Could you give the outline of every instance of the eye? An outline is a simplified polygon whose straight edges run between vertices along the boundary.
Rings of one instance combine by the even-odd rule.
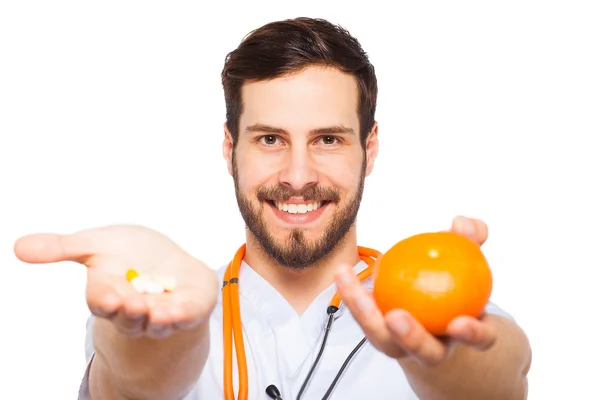
[[[332,146],[338,144],[340,141],[338,137],[330,135],[320,136],[319,141],[320,141],[326,146]]]
[[[273,146],[278,144],[277,140],[278,141],[279,140],[278,136],[274,135],[266,135],[259,138],[259,141],[268,146]]]

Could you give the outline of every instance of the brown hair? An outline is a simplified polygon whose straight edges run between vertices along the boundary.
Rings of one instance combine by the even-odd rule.
[[[302,17],[269,23],[249,33],[243,40],[238,47],[227,55],[221,76],[226,105],[226,124],[233,137],[234,147],[237,142],[239,131],[239,121],[243,108],[241,97],[242,86],[247,82],[266,80],[297,72],[307,67],[315,65],[329,66],[353,75],[357,81],[359,93],[358,110],[360,125],[361,142],[364,146],[368,135],[374,123],[377,97],[377,83],[374,68],[360,44],[346,29],[322,19]]]

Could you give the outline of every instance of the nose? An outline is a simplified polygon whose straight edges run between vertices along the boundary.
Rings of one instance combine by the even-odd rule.
[[[318,172],[315,166],[308,149],[301,147],[293,147],[287,154],[284,161],[285,164],[280,173],[279,179],[281,184],[289,187],[293,190],[298,192],[309,186],[316,185],[318,178]]]

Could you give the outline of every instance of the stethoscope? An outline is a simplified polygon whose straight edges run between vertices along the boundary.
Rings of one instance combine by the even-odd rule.
[[[243,338],[239,297],[239,272],[242,260],[245,254],[246,246],[244,243],[237,251],[233,259],[229,264],[225,272],[222,290],[223,316],[224,368],[224,400],[235,400],[232,378],[232,354],[233,350],[232,333],[236,351],[238,370],[239,387],[238,392],[238,400],[248,400],[248,381],[247,366]],[[340,295],[336,291],[327,309],[328,318],[320,350],[299,391],[296,400],[300,399],[308,384],[324,351],[325,345],[334,320],[334,316],[339,309],[341,301]],[[381,256],[381,252],[368,248],[358,246],[359,257],[368,264],[367,268],[360,272],[357,276],[361,282],[369,278],[372,274],[373,265],[377,258]],[[322,399],[327,400],[335,388],[343,372],[359,349],[365,344],[367,338],[363,338],[348,356]],[[278,388],[274,385],[269,385],[265,391],[272,400],[283,400]]]

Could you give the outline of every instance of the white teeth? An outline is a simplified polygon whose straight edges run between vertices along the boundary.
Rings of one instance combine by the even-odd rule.
[[[291,204],[279,202],[274,203],[280,211],[282,211],[294,214],[300,213],[302,214],[313,211],[317,210],[323,204],[320,202],[316,202],[305,204]]]

